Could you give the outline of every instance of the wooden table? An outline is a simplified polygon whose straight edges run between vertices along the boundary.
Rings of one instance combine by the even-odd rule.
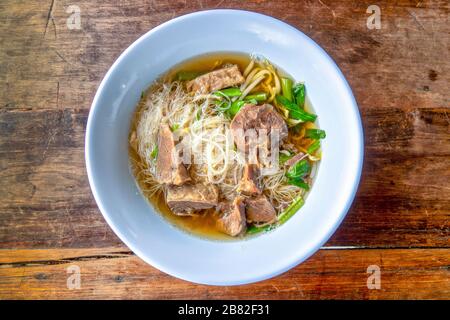
[[[0,299],[67,298],[183,298],[242,299],[247,298],[304,299],[450,298],[450,132],[449,128],[450,50],[449,6],[447,1],[398,1],[394,4],[384,1],[262,1],[177,0],[173,1],[119,0],[115,1],[24,1],[2,0],[0,7]],[[102,77],[121,52],[143,33],[165,21],[185,13],[214,8],[242,8],[271,15],[297,27],[321,45],[335,60],[350,83],[359,105],[365,132],[365,159],[362,179],[355,202],[340,228],[321,250],[301,265],[276,278],[251,285],[224,287],[196,285],[170,277],[141,261],[115,236],[102,217],[92,196],[86,174],[84,158],[84,136],[90,104]],[[365,12],[372,3],[381,8],[381,29],[367,29],[366,22],[371,13]],[[80,8],[81,30],[67,28],[68,9],[73,3]],[[77,265],[81,272],[81,289],[67,288],[68,266]],[[379,266],[381,274],[381,289],[369,289],[367,285],[371,265]]]

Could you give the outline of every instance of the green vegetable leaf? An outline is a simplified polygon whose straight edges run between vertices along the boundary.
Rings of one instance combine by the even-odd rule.
[[[319,139],[323,139],[326,137],[326,133],[324,130],[316,129],[307,129],[305,133],[305,137],[307,138],[319,140]]]
[[[304,84],[302,83],[297,83],[293,88],[294,101],[299,107],[303,109],[304,107],[306,95],[306,88]]]
[[[291,179],[298,178],[303,178],[308,174],[309,174],[311,169],[311,165],[309,163],[306,159],[303,159],[294,164],[286,173],[286,176]]]
[[[289,184],[294,185],[298,187],[302,188],[306,190],[309,190],[309,185],[301,178],[297,177],[295,178],[289,178],[288,181]]]
[[[279,95],[276,95],[276,101],[288,110],[290,118],[297,120],[308,121],[314,122],[316,120],[317,116],[313,114],[311,114],[299,108],[300,107],[283,96]]]

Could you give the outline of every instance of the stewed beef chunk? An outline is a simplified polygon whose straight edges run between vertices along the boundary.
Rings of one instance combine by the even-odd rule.
[[[265,195],[261,195],[253,198],[246,199],[246,218],[248,222],[255,223],[267,223],[274,222],[276,218],[276,212],[274,208],[270,202]]]
[[[163,184],[168,184],[181,185],[191,180],[185,166],[181,163],[179,163],[176,154],[175,143],[172,131],[167,124],[162,124],[159,131],[158,140],[158,152],[156,165],[157,177],[158,181]]]
[[[203,93],[203,94],[208,93],[225,88],[242,84],[245,81],[237,65],[232,65],[205,74],[198,77],[188,82],[187,83],[187,89],[192,92]]]
[[[190,214],[197,211],[215,207],[218,203],[218,190],[214,185],[204,184],[197,183],[199,184],[186,184],[179,186],[168,186],[167,190],[166,201],[169,207],[175,214],[182,215]]]
[[[258,138],[261,130],[265,130],[266,134],[270,135],[273,130],[278,130],[279,143],[288,136],[288,129],[283,117],[274,110],[273,106],[269,104],[259,105],[248,104],[243,106],[233,119],[230,125],[231,130],[234,140],[238,146],[239,149],[243,151],[248,151],[248,139],[245,138],[253,131],[248,131],[252,129]]]
[[[246,195],[256,195],[261,194],[261,190],[259,184],[260,172],[258,164],[246,164],[244,168],[242,177],[238,188],[238,192],[240,192]]]
[[[217,228],[223,232],[232,236],[237,236],[244,233],[246,229],[245,206],[243,197],[237,196],[233,202],[221,203],[219,207],[220,215],[217,221]]]

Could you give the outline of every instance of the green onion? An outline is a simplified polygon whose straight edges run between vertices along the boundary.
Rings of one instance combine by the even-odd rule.
[[[324,130],[316,129],[307,129],[305,133],[305,137],[307,138],[319,140],[319,139],[323,139],[326,137],[326,133]]]
[[[306,159],[302,159],[304,160],[299,161],[296,163],[286,172],[286,176],[291,179],[298,178],[302,178],[309,174],[311,167],[309,163]]]
[[[192,80],[203,74],[202,72],[194,71],[179,71],[176,75],[176,79],[179,81],[185,81]]]
[[[229,88],[217,91],[214,94],[218,96],[220,96],[224,95],[228,97],[237,97],[241,95],[242,93],[240,89],[239,88],[231,87],[233,88]]]
[[[234,101],[233,103],[232,101],[230,108],[226,111],[228,115],[232,118],[235,116],[246,102],[244,101]]]
[[[303,83],[297,83],[293,88],[294,101],[299,107],[303,109],[305,103],[306,93],[306,89]]]
[[[298,187],[302,188],[306,190],[309,190],[309,185],[301,178],[297,177],[295,178],[289,178],[288,181],[289,184],[294,185]]]
[[[179,127],[179,124],[176,124],[172,125],[170,129],[171,129],[172,132],[176,131]]]
[[[263,92],[259,92],[254,94],[246,96],[244,99],[246,101],[253,100],[253,99],[257,101],[258,102],[266,101],[267,99],[267,93]]]
[[[314,141],[307,149],[307,151],[310,155],[311,154],[316,151],[316,150],[320,148],[320,140],[318,140]]]
[[[156,146],[154,146],[153,150],[151,152],[150,156],[153,160],[154,159],[157,157],[158,153],[158,147]]]
[[[283,106],[289,111],[289,114],[290,118],[297,120],[308,121],[314,122],[316,120],[317,116],[313,114],[311,114],[301,109],[294,103],[290,101],[286,98],[285,97],[280,95],[276,95],[276,101]]]
[[[286,222],[288,220],[303,206],[304,202],[303,198],[300,196],[291,203],[291,205],[283,211],[280,215],[278,219],[279,223],[282,224]]]
[[[281,87],[283,96],[288,100],[291,101],[293,100],[292,91],[292,87],[293,83],[291,79],[287,78],[281,78]]]

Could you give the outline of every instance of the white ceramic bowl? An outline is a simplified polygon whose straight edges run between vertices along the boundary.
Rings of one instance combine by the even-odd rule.
[[[360,177],[363,155],[363,134],[358,108],[349,86],[341,72],[331,58],[314,42],[300,31],[274,18],[251,12],[231,10],[213,10],[190,14],[171,20],[149,31],[123,52],[104,77],[95,96],[90,112],[87,127],[85,152],[88,176],[95,199],[107,222],[123,242],[143,260],[164,272],[179,278],[198,283],[220,285],[233,285],[255,282],[275,276],[293,267],[306,259],[322,246],[337,228],[347,212],[354,197]],[[205,239],[191,235],[171,225],[154,210],[140,193],[129,167],[127,140],[131,117],[142,91],[148,87],[155,78],[182,61],[198,55],[218,51],[229,51],[261,54],[290,74],[298,81],[305,81],[308,95],[319,118],[320,127],[327,131],[327,138],[322,142],[323,157],[315,182],[304,206],[289,221],[272,232],[246,240],[221,242]]]

